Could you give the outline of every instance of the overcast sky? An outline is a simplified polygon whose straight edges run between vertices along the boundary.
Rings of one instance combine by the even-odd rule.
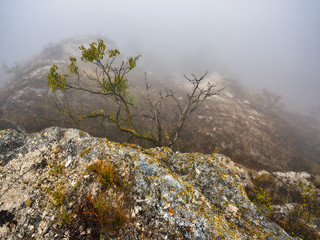
[[[37,54],[49,43],[56,43],[65,38],[88,34],[106,37],[116,42],[120,49],[131,55],[138,52],[142,54],[142,64],[155,71],[171,72],[177,74],[193,72],[200,73],[206,70],[219,72],[257,89],[268,88],[282,95],[284,99],[292,104],[307,107],[320,105],[320,0],[153,0],[0,0],[0,60],[11,64],[15,61],[24,61]]]

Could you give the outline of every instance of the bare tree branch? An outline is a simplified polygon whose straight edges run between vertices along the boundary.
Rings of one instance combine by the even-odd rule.
[[[56,102],[57,109],[74,122],[82,121],[86,119],[97,118],[101,118],[101,124],[105,121],[113,123],[120,131],[128,133],[133,137],[151,142],[156,146],[165,146],[172,147],[178,138],[183,127],[190,114],[196,110],[208,98],[219,93],[222,89],[215,90],[216,85],[209,82],[205,85],[205,79],[207,72],[198,79],[193,73],[188,77],[184,75],[185,79],[191,84],[191,91],[187,92],[185,97],[179,97],[172,89],[167,89],[163,92],[160,90],[155,93],[151,91],[151,86],[147,79],[147,75],[145,72],[145,84],[146,96],[142,107],[135,106],[134,99],[130,94],[128,81],[126,76],[131,70],[135,68],[139,56],[122,61],[118,64],[117,58],[120,53],[118,50],[107,50],[102,40],[98,40],[98,43],[91,43],[88,49],[81,45],[82,55],[81,60],[94,66],[94,73],[83,71],[80,74],[75,58],[70,57],[70,64],[69,69],[72,77],[68,74],[61,75],[57,71],[58,67],[53,65],[48,76],[48,83],[51,87],[53,93],[59,98],[57,94],[70,91],[74,91],[102,98],[107,105],[108,111],[104,112],[101,107],[89,114],[85,110],[83,104],[78,108],[73,107],[71,103],[65,95],[64,101]],[[168,104],[174,106],[176,115],[175,126],[171,129],[166,129],[165,117],[169,114],[165,108]],[[151,126],[143,127],[140,126],[145,123]]]

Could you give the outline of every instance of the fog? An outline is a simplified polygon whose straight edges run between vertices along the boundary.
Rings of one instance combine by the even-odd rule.
[[[187,0],[119,0],[115,1],[101,0],[0,0],[0,59],[9,65],[17,61],[22,62],[39,53],[48,43],[58,43],[63,39],[88,34],[109,38],[114,41],[122,52],[129,55],[142,54],[141,66],[160,75],[191,73],[200,74],[207,70],[212,73],[217,72],[239,81],[247,86],[257,89],[267,88],[281,95],[283,99],[290,107],[307,113],[320,105],[320,26],[320,0],[296,0]],[[5,77],[3,72],[0,76],[4,82]]]

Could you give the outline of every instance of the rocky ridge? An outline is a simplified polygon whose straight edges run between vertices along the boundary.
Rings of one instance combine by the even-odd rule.
[[[0,238],[7,239],[92,239],[98,236],[102,239],[234,239],[292,239],[285,231],[261,213],[253,203],[249,201],[239,175],[224,163],[232,161],[221,154],[204,155],[199,153],[178,153],[166,148],[144,149],[137,145],[116,143],[104,138],[97,138],[79,130],[51,127],[37,133],[25,133],[10,129],[0,131],[0,160],[1,164],[0,179]],[[111,199],[124,209],[118,209],[116,213],[123,211],[122,221],[118,220],[122,227],[113,226],[113,231],[102,231],[102,226],[94,233],[95,226],[79,221],[80,212],[77,204],[88,198],[93,203],[103,195],[110,200]],[[128,189],[127,193],[116,194],[119,188],[111,188],[112,184],[105,186],[94,178],[94,174],[87,169],[89,165],[101,160],[116,166],[119,179],[123,182],[122,189]],[[119,203],[124,195],[128,196],[125,206]],[[60,199],[54,194],[60,189],[63,194]],[[72,224],[78,228],[72,228]],[[91,222],[96,218],[92,217]]]

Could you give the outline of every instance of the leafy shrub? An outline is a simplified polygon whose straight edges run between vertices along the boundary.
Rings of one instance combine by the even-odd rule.
[[[252,173],[251,177],[254,187],[246,187],[246,189],[249,199],[268,217],[277,223],[293,237],[300,237],[304,239],[320,239],[319,233],[309,225],[312,220],[320,216],[320,198],[319,191],[311,185],[308,185],[301,181],[296,183],[284,182],[277,182],[273,176],[268,174],[261,174],[254,177]],[[281,213],[273,212],[271,204],[295,203],[295,207],[288,213]]]
[[[272,220],[274,221],[280,226],[289,234],[293,237],[299,237],[303,239],[311,240],[320,239],[320,236],[317,231],[309,226],[303,221],[301,219],[301,210],[302,210],[301,206],[297,206],[292,210],[291,210],[284,220],[282,220],[278,218],[273,217]]]
[[[271,198],[269,195],[263,188],[259,187],[254,187],[250,195],[252,199],[252,201],[258,208],[260,210],[263,212],[266,212],[271,210],[272,209],[271,204]]]

